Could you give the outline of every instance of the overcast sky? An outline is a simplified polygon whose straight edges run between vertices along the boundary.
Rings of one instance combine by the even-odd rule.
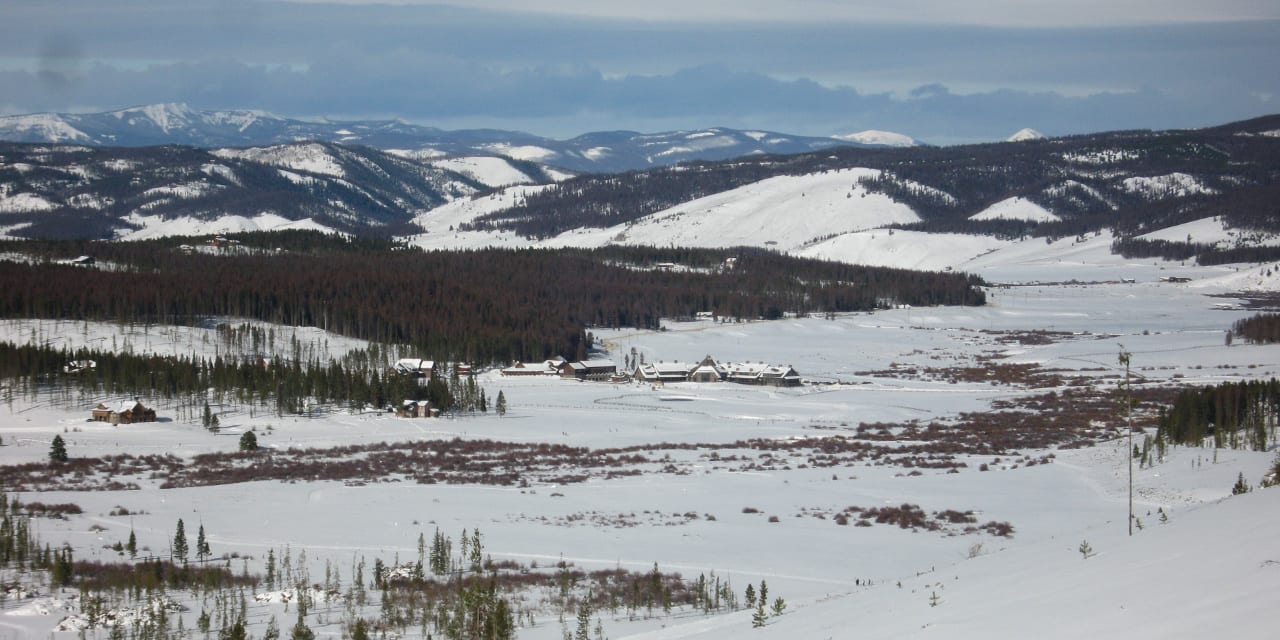
[[[630,129],[642,132],[723,125],[821,136],[884,128],[935,143],[1001,139],[1026,126],[1054,135],[1126,128],[1195,127],[1280,111],[1280,2],[1256,0],[854,0],[556,0],[471,0],[453,5],[408,0],[311,2],[304,0],[4,0],[0,5],[0,113],[103,111],[156,102],[182,102],[203,109],[256,108],[291,117],[394,118],[445,128],[496,127],[564,138],[594,130]]]

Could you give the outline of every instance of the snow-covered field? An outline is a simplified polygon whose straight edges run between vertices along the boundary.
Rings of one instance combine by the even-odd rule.
[[[1229,497],[1238,473],[1256,486],[1274,454],[1174,448],[1161,463],[1135,471],[1140,530],[1126,536],[1127,443],[1113,440],[1092,448],[1052,451],[1022,449],[996,463],[991,456],[967,456],[957,473],[926,469],[914,477],[896,465],[818,466],[800,456],[751,469],[709,457],[707,448],[665,449],[679,473],[654,472],[574,483],[519,486],[419,484],[406,480],[355,486],[336,481],[258,482],[165,490],[144,479],[140,491],[22,493],[23,501],[79,504],[84,515],[37,521],[41,539],[73,544],[79,559],[115,559],[109,546],[136,531],[140,547],[165,555],[177,520],[205,526],[214,555],[236,554],[260,572],[268,548],[305,551],[315,577],[329,559],[346,570],[356,556],[387,561],[414,556],[419,535],[479,528],[494,559],[549,565],[562,560],[587,568],[679,571],[687,580],[713,571],[739,590],[762,579],[789,604],[784,614],[753,630],[750,611],[708,615],[680,610],[635,619],[599,614],[610,638],[819,638],[1202,637],[1271,638],[1280,617],[1272,601],[1280,585],[1280,556],[1273,533],[1280,524],[1280,488]],[[1004,261],[972,259],[973,270],[994,281],[1057,282],[990,289],[988,307],[898,309],[867,314],[737,324],[669,322],[664,332],[595,330],[617,363],[634,352],[648,361],[755,360],[793,365],[810,383],[793,390],[684,382],[661,387],[478,375],[491,399],[503,391],[509,413],[431,420],[334,410],[309,419],[225,405],[217,436],[161,399],[143,399],[161,415],[160,422],[116,427],[86,421],[93,398],[31,398],[7,388],[0,397],[0,464],[45,461],[53,436],[62,435],[72,456],[169,453],[188,459],[199,453],[233,451],[240,433],[254,428],[263,447],[279,449],[435,439],[535,442],[602,448],[684,443],[722,445],[750,438],[783,440],[851,435],[859,423],[943,420],[1030,392],[1020,386],[883,372],[982,365],[979,358],[995,355],[1113,386],[1119,350],[1129,350],[1140,385],[1205,384],[1280,374],[1280,346],[1224,345],[1224,330],[1249,312],[1221,308],[1223,297],[1251,278],[1266,280],[1259,270],[1184,268],[1158,263],[1128,265],[1103,256],[1110,239],[1098,238],[1007,254]],[[122,327],[97,323],[9,321],[0,323],[0,339],[95,346],[165,354],[242,354],[212,328]],[[914,503],[928,512],[955,509],[1014,526],[1013,537],[836,525],[833,515],[850,506],[880,507]],[[43,638],[77,606],[47,594],[3,604],[0,621],[7,638]],[[273,327],[274,345],[259,345],[258,352],[321,348],[337,356],[365,344],[307,328]],[[518,637],[553,639],[573,630],[548,611]],[[259,637],[268,613],[287,625],[293,616],[278,602],[252,604],[250,633]],[[1049,344],[1018,344],[1001,338],[1031,329],[1062,332]],[[1167,270],[1196,275],[1191,284],[1159,283],[1154,276]],[[321,637],[338,638],[342,629],[335,623],[312,625]],[[1086,539],[1096,554],[1085,560],[1077,548]],[[1052,464],[1025,464],[1051,452]],[[1114,283],[1060,284],[1075,278]],[[111,516],[118,506],[134,515]]]

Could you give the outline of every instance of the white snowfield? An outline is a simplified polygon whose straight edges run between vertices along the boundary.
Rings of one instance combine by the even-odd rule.
[[[333,157],[324,145],[316,144],[306,145],[281,145],[240,149],[231,148],[215,149],[209,152],[213,155],[226,158],[239,158],[270,165],[338,178],[346,177],[339,160]]]
[[[1032,128],[1023,128],[1010,136],[1007,140],[1009,142],[1018,142],[1047,139],[1046,135]]]
[[[1068,279],[1109,280],[1127,278],[1156,279],[1169,275],[1184,275],[1185,265],[1158,259],[1129,260],[1111,253],[1112,234],[1108,231],[1048,241],[1041,237],[1012,240],[965,234],[935,234],[885,229],[887,225],[919,221],[914,210],[881,194],[867,192],[857,183],[860,178],[881,175],[877,170],[863,168],[797,176],[779,176],[679,205],[627,223],[603,229],[580,228],[537,241],[506,231],[455,231],[461,225],[471,223],[481,216],[510,208],[545,186],[515,186],[472,199],[466,197],[418,214],[413,221],[425,231],[405,240],[428,250],[498,247],[597,247],[611,244],[710,247],[757,246],[801,256],[878,266],[974,272],[993,282],[1055,281]],[[1276,245],[1280,240],[1270,234],[1227,229],[1214,218],[1160,230],[1151,230],[1141,238],[1186,241],[1188,237],[1226,247]],[[1008,219],[1041,222],[1058,220],[1056,215],[1026,198],[1015,197],[997,203],[972,218],[980,220]],[[1245,264],[1201,270],[1196,277],[1231,278],[1249,269]],[[1067,181],[1050,189],[1084,198],[1102,198],[1078,183]],[[1237,277],[1239,289],[1257,290],[1275,286],[1269,279]]]
[[[70,125],[54,114],[33,114],[29,115],[5,116],[1,119],[6,126],[11,128],[17,133],[21,134],[29,132],[34,132],[43,138],[55,143],[86,141],[90,140],[90,136]]]
[[[224,215],[212,220],[205,220],[187,216],[168,218],[157,215],[148,216],[135,213],[123,219],[140,228],[132,231],[124,231],[117,236],[119,240],[141,240],[175,236],[189,236],[267,231],[300,230],[310,230],[328,233],[341,233],[310,218],[291,220],[270,212],[265,212],[251,217],[232,215]]]
[[[896,147],[911,147],[920,144],[913,138],[903,134],[888,131],[876,130],[866,130],[852,134],[832,136],[838,139],[855,142],[863,144]]]
[[[881,194],[870,193],[857,183],[860,178],[878,176],[878,171],[867,169],[851,169],[799,176],[776,177],[696,200],[603,231],[601,235],[623,244],[663,246],[724,247],[744,245],[772,247],[784,252],[794,250],[828,236],[880,227],[890,224],[915,222],[920,219],[911,209]]]
[[[508,232],[482,232],[450,233],[448,228],[472,221],[482,215],[511,207],[526,194],[545,187],[516,187],[472,200],[458,200],[417,215],[415,222],[427,232],[409,239],[411,243],[428,249],[469,248],[492,246],[601,246],[612,244],[709,247],[762,246],[786,252],[796,250],[833,236],[894,224],[920,221],[917,213],[881,194],[869,193],[857,183],[860,178],[877,176],[880,172],[870,169],[849,169],[809,175],[775,177],[654,213],[632,222],[603,229],[576,229],[542,241],[533,241]]]
[[[1126,178],[1123,182],[1125,189],[1130,192],[1142,194],[1154,198],[1181,197],[1198,194],[1213,194],[1217,191],[1205,185],[1194,176],[1183,173],[1174,173],[1160,176]]]
[[[1019,197],[1013,197],[996,203],[984,210],[969,217],[969,220],[979,221],[998,220],[1017,220],[1035,222],[1044,222],[1059,221],[1060,217],[1041,206],[1025,198]]]
[[[1274,533],[1280,525],[1280,487],[1230,497],[1238,473],[1256,487],[1275,453],[1174,447],[1153,467],[1135,469],[1136,513],[1144,526],[1127,536],[1128,442],[1117,440],[1078,450],[1021,449],[1004,456],[964,456],[958,473],[927,469],[914,478],[892,465],[815,466],[802,456],[750,472],[710,458],[706,449],[669,449],[670,460],[691,470],[686,475],[663,473],[524,487],[385,482],[353,487],[337,482],[262,482],[184,489],[159,489],[144,478],[142,491],[23,493],[25,502],[77,503],[85,514],[38,522],[41,540],[72,543],[81,559],[117,559],[108,547],[134,530],[147,553],[165,554],[177,518],[204,525],[215,555],[237,553],[260,572],[267,549],[305,551],[315,577],[333,560],[347,583],[353,558],[413,558],[419,534],[480,528],[491,557],[548,566],[562,559],[582,568],[679,571],[688,581],[713,571],[739,593],[764,579],[788,609],[754,630],[748,610],[709,616],[678,609],[651,617],[599,614],[608,638],[731,640],[760,638],[1123,638],[1219,637],[1250,640],[1272,639],[1280,617],[1273,600],[1280,587],[1280,559]],[[1076,379],[1114,386],[1119,350],[1129,350],[1138,384],[1203,385],[1280,375],[1280,346],[1224,345],[1223,329],[1253,312],[1218,307],[1241,283],[1266,278],[1259,270],[1185,268],[1168,271],[1196,278],[1189,284],[1158,283],[1159,264],[1116,264],[1104,236],[1079,241],[1019,243],[972,261],[975,271],[1054,282],[1105,274],[1142,275],[1139,283],[1049,284],[992,288],[987,307],[905,309],[763,322],[666,322],[667,332],[595,329],[617,364],[634,352],[648,361],[761,361],[791,364],[811,383],[793,390],[693,382],[649,386],[503,377],[494,369],[477,376],[491,398],[504,391],[509,414],[417,420],[331,408],[306,418],[210,400],[224,427],[216,436],[199,427],[199,411],[183,410],[162,398],[143,398],[162,421],[116,427],[86,421],[92,404],[120,398],[31,396],[8,388],[0,393],[0,464],[42,462],[54,435],[62,435],[72,456],[194,454],[234,450],[240,433],[254,428],[263,447],[277,449],[433,439],[488,439],[604,448],[672,442],[723,445],[742,439],[819,439],[853,434],[859,423],[943,420],[1035,391],[989,382],[958,382],[875,371],[981,365],[978,358],[994,355],[1059,371],[1072,389]],[[0,339],[148,353],[239,357],[253,354],[209,329],[32,320],[0,322]],[[915,503],[925,510],[974,510],[982,521],[1008,521],[1016,530],[1011,538],[838,525],[829,516],[849,506],[890,506]],[[76,606],[44,593],[0,614],[8,638],[44,638]],[[269,327],[275,338],[261,352],[340,355],[363,344],[310,328]],[[294,614],[270,592],[251,604],[251,634],[259,638],[270,614],[286,626]],[[543,611],[517,634],[527,640],[559,640],[565,631],[552,611]],[[1064,332],[1050,344],[1002,343],[1003,332],[1043,329]],[[337,623],[316,629],[327,640],[341,637]],[[1085,559],[1077,549],[1086,540],[1097,555]],[[126,517],[108,515],[119,505],[135,513]],[[1026,465],[1052,452],[1053,463]],[[199,606],[184,613],[190,629]]]
[[[435,160],[430,163],[439,168],[460,173],[491,187],[498,187],[533,183],[532,178],[514,167],[505,158],[495,157],[480,157],[476,156]]]
[[[11,195],[0,194],[0,213],[20,213],[56,210],[57,205],[36,194],[24,192]]]

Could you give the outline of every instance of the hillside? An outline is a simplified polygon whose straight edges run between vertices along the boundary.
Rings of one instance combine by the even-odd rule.
[[[813,154],[738,159],[732,162],[684,164],[678,167],[606,176],[582,176],[521,199],[516,205],[476,217],[464,230],[504,230],[540,240],[583,228],[609,229],[642,222],[705,198],[776,178],[798,179],[830,172],[856,170],[844,186],[844,217],[857,217],[868,194],[880,194],[909,207],[920,221],[897,226],[932,232],[965,232],[1016,238],[1025,235],[1056,237],[1113,229],[1127,235],[1222,214],[1233,226],[1272,231],[1279,225],[1267,203],[1275,198],[1280,170],[1280,138],[1268,134],[1280,126],[1280,116],[1200,130],[1118,132],[1066,138],[968,146],[882,150],[839,149]],[[795,197],[787,204],[791,216],[811,216],[822,208]],[[827,227],[828,236],[849,231],[847,224]]]
[[[385,235],[402,230],[416,210],[432,207],[500,185],[550,179],[540,168],[494,158],[438,164],[400,157],[368,148],[324,143],[296,143],[266,147],[206,149],[173,146],[136,148],[0,144],[0,229],[3,235],[50,238],[112,238],[135,239],[161,235],[184,235],[301,228],[324,229],[367,235]]]

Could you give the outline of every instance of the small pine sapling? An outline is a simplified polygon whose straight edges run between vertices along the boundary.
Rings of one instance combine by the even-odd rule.
[[[1093,549],[1085,539],[1079,546],[1078,549],[1084,559],[1087,559],[1096,554]]]
[[[1232,488],[1232,495],[1239,495],[1247,493],[1251,491],[1251,487],[1243,477],[1242,471],[1238,476],[1238,480]]]

